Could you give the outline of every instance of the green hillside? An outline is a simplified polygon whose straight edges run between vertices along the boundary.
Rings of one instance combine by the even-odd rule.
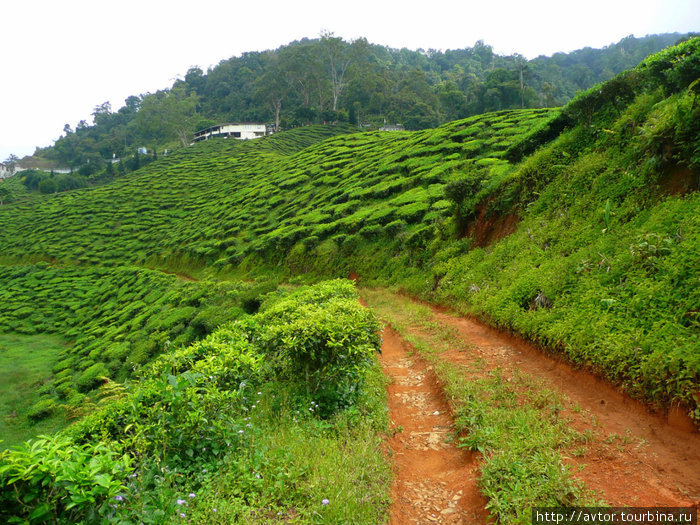
[[[94,107],[92,124],[81,120],[73,129],[67,124],[53,146],[38,150],[33,158],[23,159],[23,166],[39,168],[58,165],[72,168],[80,174],[57,178],[58,187],[84,185],[112,167],[107,161],[115,155],[124,160],[118,167],[129,169],[136,149],[147,146],[150,153],[186,145],[195,131],[222,122],[264,122],[288,129],[313,123],[345,122],[362,127],[378,128],[384,123],[400,123],[410,130],[430,128],[451,121],[492,111],[520,108],[556,107],[567,103],[579,92],[635,66],[648,56],[696,35],[673,33],[635,37],[630,35],[601,49],[586,48],[527,60],[520,54],[498,55],[486,42],[478,41],[471,47],[441,51],[397,49],[370,43],[362,37],[350,42],[325,32],[318,38],[295,41],[274,50],[244,53],[224,60],[205,71],[195,65],[185,72],[168,88],[155,93],[135,94],[126,98],[124,106],[112,109],[108,101]],[[51,182],[42,189],[53,191]]]
[[[126,490],[114,473],[128,474],[130,460],[152,474],[164,465],[180,470],[158,494],[215,486],[200,471],[214,464],[248,480],[237,507],[229,509],[231,519],[250,518],[255,508],[267,503],[287,516],[310,516],[319,509],[303,502],[318,481],[293,456],[282,458],[279,443],[257,442],[279,461],[275,489],[244,477],[264,465],[263,455],[232,453],[200,461],[191,443],[204,439],[208,451],[245,427],[245,412],[237,412],[243,384],[267,385],[285,399],[266,415],[282,414],[281,433],[290,432],[313,449],[317,439],[373,440],[384,423],[372,355],[377,348],[376,321],[357,306],[352,285],[335,282],[293,292],[277,282],[296,284],[357,275],[363,283],[397,288],[520,333],[548,350],[600,373],[635,396],[661,408],[680,406],[700,423],[700,192],[700,37],[648,58],[643,64],[581,94],[561,109],[524,109],[482,114],[419,132],[358,132],[345,126],[309,126],[251,141],[208,141],[183,149],[105,185],[44,196],[24,195],[0,208],[0,335],[51,336],[61,348],[24,418],[79,416],[74,409],[87,407],[99,413],[41,445],[50,451],[66,446],[80,463],[80,449],[105,441],[104,462],[113,479],[98,496],[102,516],[110,512],[109,500]],[[41,480],[23,478],[31,452],[8,452],[5,472],[18,472],[25,491]],[[298,429],[294,409],[320,401],[322,417],[312,421],[310,435]],[[363,499],[358,518],[326,514],[323,522],[378,522]],[[44,503],[48,514],[75,519],[63,498]],[[373,490],[384,491],[385,467],[377,457],[366,462],[382,474]],[[6,492],[4,498],[20,516],[29,507]],[[211,422],[229,409],[233,415],[225,428]],[[361,418],[360,434],[348,431],[348,418]],[[155,406],[173,418],[160,427]],[[287,500],[279,495],[291,485],[297,490]],[[123,391],[118,383],[141,378]],[[290,475],[281,464],[301,468]],[[199,420],[187,420],[188,406]],[[285,475],[300,478],[285,486]],[[233,485],[221,490],[237,495]]]

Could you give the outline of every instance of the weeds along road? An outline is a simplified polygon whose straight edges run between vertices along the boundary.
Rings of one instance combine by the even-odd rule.
[[[700,437],[689,422],[676,414],[669,418],[657,415],[589,372],[578,370],[521,340],[480,323],[384,290],[362,290],[363,299],[386,322],[382,360],[385,371],[393,382],[389,389],[393,434],[388,444],[397,469],[392,523],[464,523],[485,522],[485,505],[504,522],[527,509],[517,509],[518,500],[553,497],[575,504],[605,503],[614,506],[688,506],[700,504]],[[501,474],[505,464],[522,461],[520,472],[508,474],[526,487],[534,486],[533,492],[512,490]],[[534,480],[558,478],[546,485]],[[475,455],[469,448],[485,453]]]

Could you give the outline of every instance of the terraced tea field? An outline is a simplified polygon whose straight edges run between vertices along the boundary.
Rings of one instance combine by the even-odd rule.
[[[449,451],[453,467],[466,459],[453,443],[470,449],[469,460],[478,469],[466,507],[452,479],[431,479],[432,494],[408,477],[395,501],[423,501],[420,512],[406,519],[483,520],[488,512],[502,523],[529,523],[531,506],[611,503],[692,504],[698,487],[686,465],[698,465],[696,427],[700,418],[700,169],[699,38],[694,38],[579,96],[564,108],[494,112],[418,132],[359,132],[347,126],[309,126],[252,141],[209,141],[178,151],[108,184],[50,195],[22,194],[0,208],[0,342],[5,356],[31,373],[8,381],[29,393],[3,418],[6,426],[19,417],[53,427],[69,417],[79,421],[61,433],[2,454],[0,517],[70,522],[152,515],[158,523],[188,517],[203,523],[250,521],[377,523],[388,516],[389,467],[380,445],[382,433],[392,437],[396,453],[412,454],[416,446]],[[364,287],[368,303],[419,353],[384,362],[405,384],[391,391],[406,400],[408,436],[388,408],[375,354],[380,344],[376,314],[358,305],[355,287],[348,280],[301,286],[334,277],[350,277]],[[613,393],[592,401],[573,387],[546,384],[557,361],[543,359],[542,351],[583,370]],[[402,293],[484,321],[501,332],[475,332],[469,321],[415,305]],[[620,413],[632,406],[645,425],[614,424],[607,409]],[[533,359],[518,356],[523,348],[506,338],[511,331],[530,342]],[[76,477],[65,484],[66,468],[34,469],[38,456],[44,465],[72,464]],[[619,489],[618,467],[648,473],[642,476],[629,473],[629,491]],[[670,444],[646,432],[648,426],[679,438]],[[667,458],[675,473],[666,479],[655,455]],[[450,420],[439,405],[442,391],[455,417]],[[36,342],[44,345],[34,354],[21,350]],[[588,469],[588,457],[602,468]],[[615,451],[634,459],[622,462]]]

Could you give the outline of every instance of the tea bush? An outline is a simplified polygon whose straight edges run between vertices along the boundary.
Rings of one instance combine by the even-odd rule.
[[[376,318],[358,303],[351,282],[336,281],[267,299],[265,311],[222,327],[203,340],[164,354],[139,372],[139,380],[128,385],[121,395],[112,396],[96,406],[93,413],[53,438],[41,438],[0,454],[0,516],[5,522],[68,523],[105,520],[156,523],[173,520],[196,509],[202,495],[214,500],[214,486],[221,510],[240,520],[257,512],[261,505],[272,505],[281,512],[309,516],[330,510],[319,509],[320,500],[327,495],[303,466],[311,450],[323,450],[332,457],[316,459],[329,473],[351,453],[357,456],[348,472],[331,481],[330,485],[345,484],[348,493],[335,496],[334,506],[353,510],[349,519],[354,522],[375,523],[383,518],[389,474],[375,433],[386,424],[382,385],[377,385],[376,364],[372,357],[379,347]],[[322,349],[322,357],[312,371],[314,379],[343,380],[343,387],[353,393],[340,403],[325,405],[320,389],[309,391],[306,377],[290,374],[304,350]],[[276,337],[288,346],[282,351],[290,357],[292,369],[269,364],[275,353],[267,344]],[[309,338],[303,338],[318,319],[324,320]]]
[[[219,326],[242,315],[245,305],[275,288],[276,284],[224,283],[212,281],[189,282],[161,272],[129,267],[56,267],[41,263],[35,265],[0,266],[0,331],[27,334],[47,333],[60,335],[67,343],[55,357],[52,380],[34,394],[36,406],[26,415],[36,422],[52,412],[34,408],[51,406],[60,411],[62,406],[77,407],[85,401],[76,392],[90,393],[108,378],[122,381],[132,375],[134,369],[149,361],[171,346],[186,345],[211,333]]]

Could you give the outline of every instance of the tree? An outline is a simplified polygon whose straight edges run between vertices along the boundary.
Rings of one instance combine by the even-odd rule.
[[[521,101],[521,109],[525,109],[525,102],[524,95],[525,91],[524,76],[524,72],[527,68],[527,63],[525,59],[522,55],[516,54],[513,56],[516,60],[517,67],[519,72],[519,78]]]
[[[199,117],[197,113],[197,107],[199,100],[199,96],[193,93],[187,94],[183,85],[169,90],[163,90],[156,93],[143,96],[136,118],[137,127],[145,139],[159,143],[172,138],[177,138],[185,148],[189,143],[196,122]]]
[[[338,106],[338,100],[345,86],[345,76],[348,68],[354,57],[351,48],[339,37],[334,37],[332,32],[326,31],[321,32],[321,45],[324,56],[327,61],[327,66],[332,94],[332,110],[337,112]]]
[[[321,67],[318,53],[314,53],[314,44],[307,42],[295,43],[279,50],[278,54],[280,63],[284,65],[283,71],[284,77],[291,89],[299,95],[302,104],[304,108],[309,108],[311,104],[311,95],[316,83],[316,77],[321,76]]]
[[[47,177],[40,182],[38,186],[39,191],[44,194],[55,193],[57,190],[57,184],[54,178]]]
[[[20,159],[16,155],[12,154],[10,154],[4,162],[10,172],[14,172],[15,166],[16,168],[17,163]]]
[[[10,189],[8,188],[3,184],[4,185],[0,185],[0,205],[14,201],[14,196]]]
[[[196,66],[189,68],[185,76],[184,82],[188,85],[188,93],[194,91],[196,94],[201,96],[203,94],[206,82],[205,76],[201,68]]]
[[[109,101],[107,101],[95,107],[92,113],[93,119],[95,125],[106,125],[110,115],[112,114],[111,109],[111,105]]]
[[[54,147],[55,157],[61,165],[69,167],[71,171],[91,161],[100,162],[97,144],[95,139],[85,134],[84,127],[77,128],[75,132],[71,130],[70,125],[66,124],[64,128],[65,135],[59,138],[55,143]],[[77,133],[81,129],[81,135]]]
[[[280,129],[280,117],[283,101],[288,96],[289,90],[289,83],[285,80],[279,56],[273,55],[267,68],[265,74],[256,81],[256,96],[263,101],[272,111],[274,115],[276,132]]]

